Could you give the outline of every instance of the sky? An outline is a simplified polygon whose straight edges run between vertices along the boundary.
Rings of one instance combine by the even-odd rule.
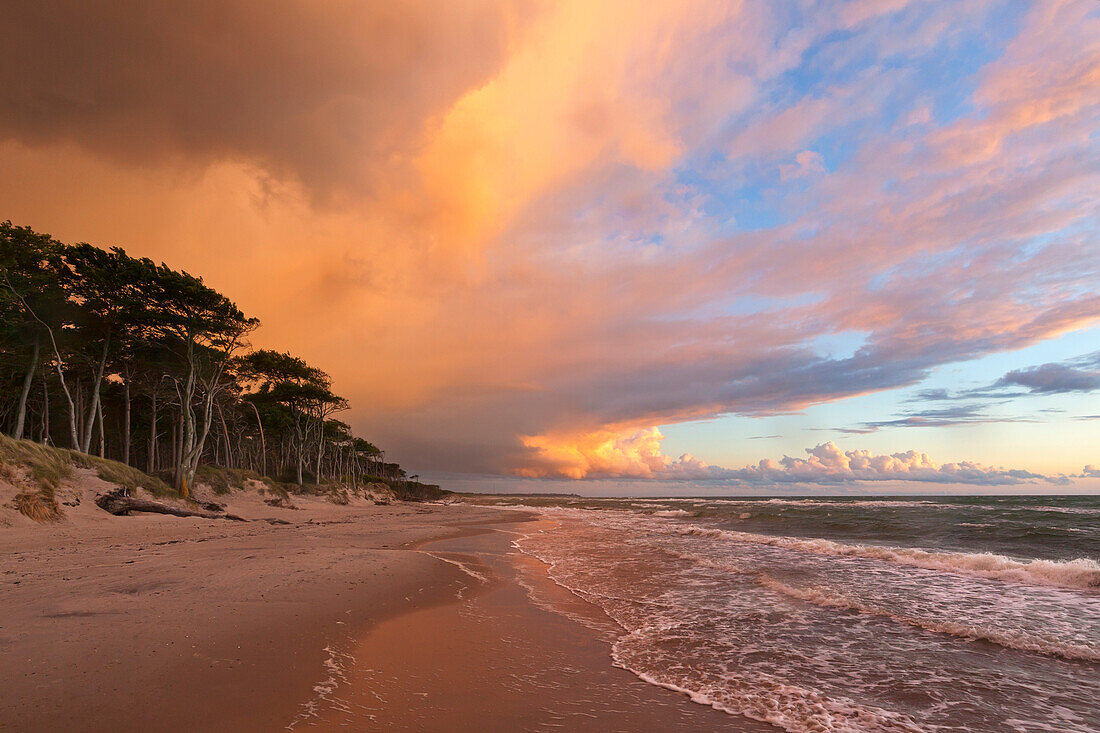
[[[353,408],[341,417],[421,477],[464,490],[669,494],[996,492],[1100,492],[1100,5],[1094,1],[925,0],[636,2],[613,0],[404,2],[195,0],[191,2],[42,0],[8,4],[0,65],[0,216],[66,240],[118,247],[200,275],[264,323],[253,344],[287,350],[328,371]]]

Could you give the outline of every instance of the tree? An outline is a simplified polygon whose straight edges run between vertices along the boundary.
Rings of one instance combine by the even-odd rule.
[[[80,341],[85,349],[94,348],[87,356],[92,366],[92,390],[80,449],[85,453],[89,452],[92,440],[94,418],[101,409],[101,393],[112,348],[124,351],[146,335],[147,306],[157,289],[157,269],[151,260],[130,258],[120,247],[104,250],[82,243],[65,249],[63,256],[70,301],[80,305],[79,326],[83,332]]]
[[[79,449],[76,407],[64,373],[66,367],[62,346],[62,332],[75,312],[69,306],[67,294],[63,286],[64,277],[63,246],[46,235],[36,233],[28,227],[15,227],[8,221],[0,224],[0,282],[3,286],[8,310],[18,332],[33,342],[36,362],[42,334],[46,335],[52,347],[57,375],[68,405],[71,448]],[[21,395],[15,432],[22,436],[29,382],[33,379],[36,363],[29,366]]]
[[[249,399],[278,405],[284,409],[293,423],[296,449],[296,480],[300,486],[304,484],[304,469],[307,447],[312,444],[312,437],[317,435],[318,455],[315,465],[315,478],[320,472],[324,441],[324,421],[331,414],[347,407],[347,401],[331,392],[331,378],[321,370],[310,366],[301,359],[288,354],[270,350],[261,350],[250,353],[240,361],[239,370],[241,375],[253,388]]]
[[[246,346],[245,339],[259,324],[257,319],[246,317],[232,301],[204,284],[201,279],[160,265],[156,268],[155,283],[148,306],[150,333],[181,361],[184,374],[175,380],[181,423],[179,454],[173,477],[175,488],[186,497],[201,459],[213,420],[214,405],[218,395],[232,383],[231,374],[226,371],[237,351]]]
[[[149,260],[131,257],[121,248],[101,249],[88,244],[69,245],[5,221],[0,224],[0,428],[19,439],[34,431],[43,443],[67,444],[76,450],[139,463],[150,473],[169,467],[179,494],[188,496],[200,463],[257,468],[265,475],[294,478],[302,486],[310,470],[318,483],[328,480],[358,483],[360,476],[379,474],[397,488],[404,471],[333,415],[349,408],[346,400],[333,392],[329,374],[288,353],[265,349],[240,356],[257,321],[244,315],[230,299],[205,284],[202,279]]]

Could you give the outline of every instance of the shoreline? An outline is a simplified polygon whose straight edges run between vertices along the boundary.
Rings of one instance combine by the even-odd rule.
[[[310,721],[310,730],[330,731],[368,728],[419,731],[485,730],[492,731],[564,729],[574,731],[702,730],[766,732],[776,728],[693,702],[687,694],[647,682],[633,672],[613,665],[609,643],[614,624],[601,610],[552,581],[545,573],[546,565],[512,545],[516,536],[553,524],[531,514],[483,523],[477,531],[425,541],[419,549],[460,566],[467,586],[444,602],[405,611],[374,625],[348,648],[337,650],[339,684]]]
[[[24,731],[79,730],[216,731],[331,730],[374,726],[413,730],[451,730],[474,724],[485,730],[540,729],[558,719],[574,730],[659,729],[768,730],[757,724],[692,702],[685,695],[655,686],[613,665],[599,627],[599,610],[549,580],[541,563],[511,545],[519,527],[534,527],[538,515],[476,506],[399,504],[373,507],[306,506],[297,524],[237,523],[145,516],[0,532],[3,593],[0,597],[0,728]]]

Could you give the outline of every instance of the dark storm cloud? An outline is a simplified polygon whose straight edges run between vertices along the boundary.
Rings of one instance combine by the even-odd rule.
[[[319,192],[370,182],[376,166],[404,153],[422,130],[423,121],[491,72],[500,61],[508,19],[495,2],[397,2],[196,0],[192,2],[47,0],[4,3],[0,18],[5,30],[0,50],[0,137],[31,143],[71,142],[114,159],[140,164],[179,160],[191,163],[229,157],[253,161],[274,173],[294,175]]]

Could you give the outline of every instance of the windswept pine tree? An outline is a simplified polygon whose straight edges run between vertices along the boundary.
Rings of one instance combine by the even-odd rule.
[[[333,416],[350,408],[346,400],[333,392],[330,375],[291,354],[272,350],[250,350],[249,338],[260,322],[244,314],[232,300],[205,284],[201,278],[128,254],[121,248],[102,249],[88,244],[67,245],[30,229],[0,222],[0,426],[7,435],[114,459],[165,478],[185,498],[203,465],[247,469],[301,486],[324,481],[350,484],[379,479],[408,492],[430,487],[410,486],[400,466],[385,463],[383,453]]]

